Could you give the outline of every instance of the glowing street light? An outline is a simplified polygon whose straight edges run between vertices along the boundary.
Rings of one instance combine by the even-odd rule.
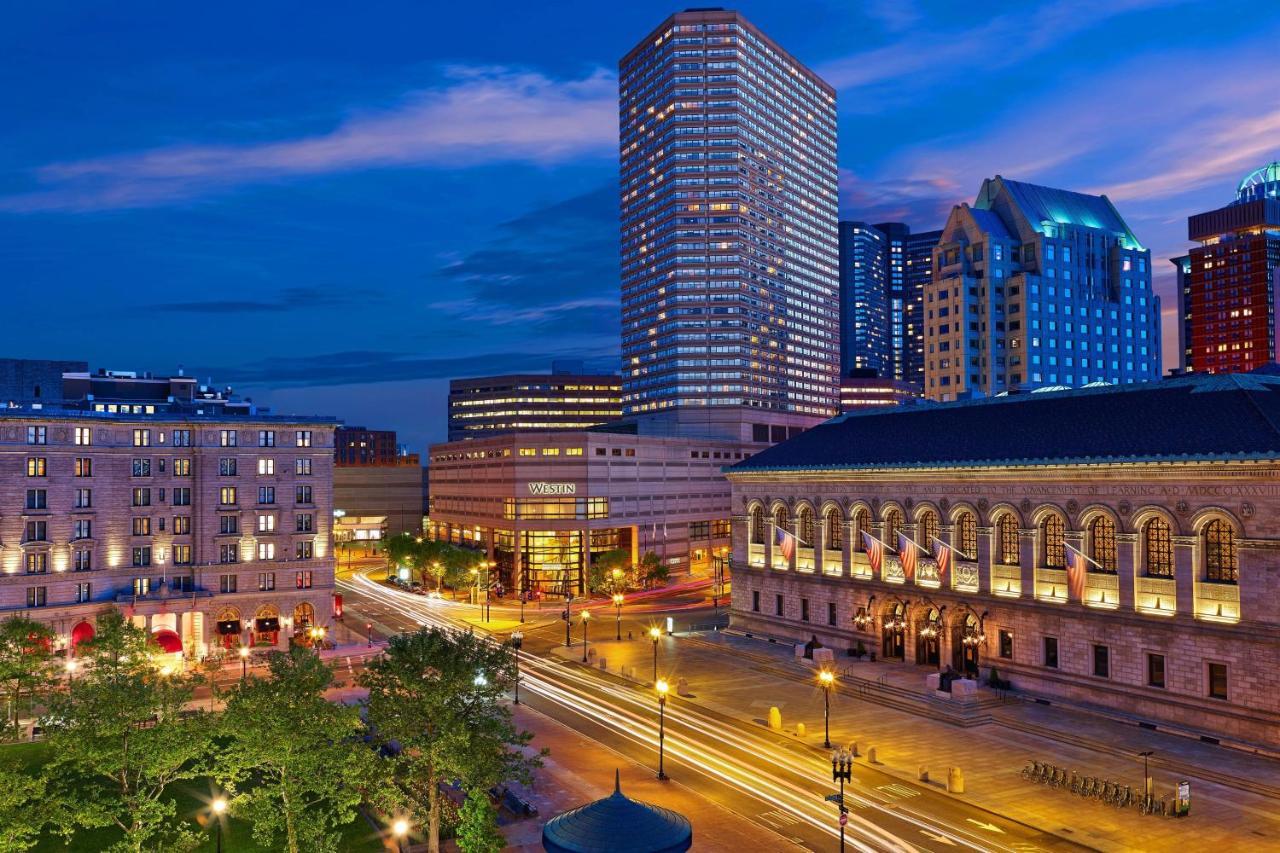
[[[228,804],[226,799],[222,796],[218,796],[211,802],[211,809],[216,826],[215,830],[216,838],[216,853],[221,853],[222,849],[222,816],[226,811]]]
[[[657,682],[658,660],[658,645],[661,638],[661,630],[656,626],[649,628],[649,635],[653,645],[653,679],[655,683]]]
[[[818,673],[818,681],[823,690],[824,696],[824,747],[830,749],[831,747],[829,732],[830,694],[834,681],[835,676],[830,670],[824,669]]]
[[[410,827],[408,821],[402,818],[398,818],[393,823],[391,828],[393,837],[396,839],[397,852],[403,851],[403,842],[409,831]]]
[[[588,660],[588,624],[590,619],[590,615],[589,611],[584,609],[581,614],[581,618],[583,634],[583,643],[582,662],[586,663]]]
[[[668,779],[664,771],[665,711],[665,706],[669,689],[668,682],[664,679],[655,681],[655,690],[658,698],[659,710],[659,758],[657,779],[664,781]]]
[[[251,651],[245,646],[241,646],[239,649],[239,655],[242,661],[242,682],[244,681],[247,675],[247,661]]]
[[[520,705],[519,692],[519,657],[523,642],[524,637],[523,633],[519,631],[514,631],[510,637],[510,643],[513,649],[515,668],[514,697],[514,704]]]
[[[612,597],[612,601],[616,609],[616,640],[621,641],[620,629],[621,611],[625,598],[622,593],[614,593]]]

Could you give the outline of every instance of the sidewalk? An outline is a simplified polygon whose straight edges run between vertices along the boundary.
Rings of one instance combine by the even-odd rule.
[[[837,662],[848,673],[830,698],[832,743],[858,742],[862,751],[874,746],[880,770],[914,782],[920,767],[929,768],[932,778],[944,778],[947,767],[961,767],[967,788],[962,800],[1104,851],[1177,849],[1194,835],[1198,849],[1221,845],[1226,849],[1280,849],[1280,799],[1262,792],[1280,791],[1280,762],[1169,734],[1154,732],[1058,707],[999,701],[987,690],[982,691],[972,726],[964,727],[948,722],[965,717],[952,706],[925,696],[926,668],[894,663]],[[674,684],[685,678],[692,701],[724,714],[763,725],[772,706],[780,709],[787,737],[794,738],[795,723],[806,723],[806,741],[820,749],[823,738],[823,697],[811,663],[795,661],[793,647],[726,633],[667,636],[659,644],[659,673]],[[1170,793],[1181,779],[1191,782],[1192,814],[1184,819],[1148,817],[1022,780],[1020,770],[1032,758],[1142,789],[1142,762],[1137,753],[1153,749],[1151,770],[1157,795]],[[606,659],[611,674],[627,669],[638,682],[651,681],[653,646],[646,640],[592,642],[593,651]],[[580,661],[581,647],[556,649],[556,655]]]

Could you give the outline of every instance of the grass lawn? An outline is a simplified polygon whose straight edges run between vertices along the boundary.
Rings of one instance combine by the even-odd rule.
[[[215,789],[211,779],[197,779],[175,784],[171,792],[177,804],[178,815],[202,831],[206,840],[198,849],[202,853],[213,853],[215,846],[213,827],[208,821],[209,805]],[[76,853],[97,853],[119,839],[122,833],[113,828],[79,831],[69,846],[64,845],[61,836],[47,833],[35,849],[38,853],[54,853],[58,851],[72,851]],[[34,776],[48,759],[48,744],[36,742],[0,746],[0,762],[26,767]],[[382,851],[386,849],[377,834],[363,816],[358,815],[356,820],[342,829],[339,849],[343,851]],[[260,846],[252,838],[250,824],[233,818],[226,818],[223,827],[223,850],[227,853],[268,853],[273,849]]]

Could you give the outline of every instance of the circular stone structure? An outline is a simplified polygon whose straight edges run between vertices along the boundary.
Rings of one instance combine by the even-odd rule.
[[[692,846],[692,830],[689,820],[674,811],[631,799],[620,792],[620,775],[615,771],[615,790],[610,796],[566,812],[548,821],[542,832],[543,849],[552,853],[682,853]]]

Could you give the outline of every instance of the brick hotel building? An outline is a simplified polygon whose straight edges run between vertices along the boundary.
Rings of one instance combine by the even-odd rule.
[[[816,638],[841,652],[859,647],[931,670],[947,665],[974,674],[996,667],[1020,694],[1121,713],[1138,722],[1280,747],[1280,376],[1270,373],[1215,376],[1199,374],[1130,386],[1022,393],[996,398],[844,415],[727,469],[733,488],[733,623],[738,628],[799,641]],[[912,578],[897,553],[899,532],[920,547]],[[800,541],[789,557],[774,544],[776,527],[793,533]],[[942,575],[931,553],[939,540],[951,548],[951,569]],[[1073,590],[1068,565],[1076,553],[1085,555],[1083,583]],[[886,544],[878,568],[865,549],[863,531]]]
[[[284,648],[290,637],[312,625],[329,625],[333,617],[333,560],[330,547],[334,420],[262,414],[252,404],[200,386],[188,377],[155,378],[145,375],[59,370],[59,363],[6,361],[0,368],[0,391],[9,401],[0,421],[0,615],[24,614],[53,626],[61,649],[92,636],[95,615],[111,605],[122,609],[167,652],[198,659],[217,647],[251,643]]]

